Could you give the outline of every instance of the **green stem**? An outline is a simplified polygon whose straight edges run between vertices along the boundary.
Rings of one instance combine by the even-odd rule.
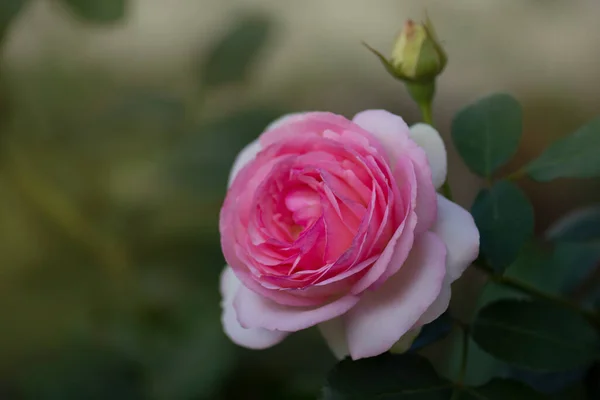
[[[478,262],[473,264],[477,269],[483,272],[494,282],[504,286],[509,287],[542,300],[549,302],[574,311],[582,315],[596,326],[600,326],[600,321],[599,317],[595,312],[582,308],[579,304],[561,296],[551,294],[540,290],[535,287],[517,279],[495,273],[491,267]]]
[[[419,108],[421,112],[423,121],[428,124],[432,126],[434,125],[433,120],[432,110],[432,106],[431,102],[423,102],[419,103]]]

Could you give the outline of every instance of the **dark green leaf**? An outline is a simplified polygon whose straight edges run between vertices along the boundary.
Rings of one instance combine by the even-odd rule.
[[[556,267],[553,254],[547,247],[537,242],[530,242],[525,245],[514,262],[505,270],[504,275],[527,283],[541,290],[551,293],[560,293],[564,284],[562,275],[560,269]]]
[[[415,354],[393,355],[387,353],[380,356],[354,361],[347,359],[342,361],[329,373],[323,393],[323,400],[367,400],[374,399],[398,400],[402,399],[421,400],[447,400],[452,392],[451,384],[438,376],[429,362],[424,358]]]
[[[548,230],[546,237],[550,240],[556,241],[577,242],[596,240],[600,241],[600,205],[595,205],[590,207],[579,209],[569,213],[552,225]]]
[[[484,98],[468,106],[459,112],[455,117],[452,124],[452,139],[459,153],[471,171],[480,176],[489,177],[501,166],[507,162],[516,152],[522,132],[522,110],[520,105],[514,98],[507,94],[495,94]]]
[[[593,273],[600,262],[600,242],[588,243],[568,243],[560,242],[555,245],[553,256],[553,274],[560,276],[562,292],[572,294],[580,285],[584,284]]]
[[[121,20],[125,15],[127,7],[127,0],[62,0],[72,12],[80,18],[89,22],[100,23],[109,23]]]
[[[201,66],[201,85],[210,87],[219,86],[225,84],[242,82],[247,78],[253,64],[257,59],[268,38],[271,28],[270,20],[261,15],[249,15],[237,22],[225,36],[210,50]]]
[[[590,362],[600,355],[600,345],[599,338],[594,330],[581,315],[570,310],[542,302],[511,300],[502,300],[485,307],[479,312],[473,324],[473,338],[483,349],[499,359],[516,366],[534,370],[547,371],[558,371],[570,369]]]
[[[528,164],[524,169],[530,177],[535,180],[544,182],[559,178],[587,178],[600,176],[600,159],[598,156],[598,148],[600,148],[600,118],[596,118],[588,124],[582,127],[572,134],[555,142],[549,147],[536,159]]]
[[[561,277],[562,281],[562,292],[571,294],[583,291],[583,296],[585,301],[593,304],[595,297],[593,275],[600,262],[600,206],[596,205],[571,212],[552,225],[546,233],[546,238],[554,243],[554,252],[553,256],[554,268]]]
[[[544,395],[539,393],[522,383],[516,381],[505,379],[493,379],[492,381],[482,386],[474,388],[466,387],[459,398],[461,400],[542,400],[548,398]]]
[[[492,188],[481,190],[472,207],[472,213],[481,235],[481,251],[489,263],[497,270],[501,270],[515,260],[524,244],[533,234],[534,226],[534,215],[532,206],[526,196],[518,187],[507,181],[499,181]]]
[[[4,35],[4,34],[12,20],[16,17],[26,3],[26,0],[2,0],[0,3],[0,42]]]
[[[449,313],[445,312],[435,320],[430,323],[423,326],[420,333],[414,341],[409,351],[413,352],[444,338],[450,333],[452,326],[452,319]]]
[[[558,295],[573,294],[576,290],[580,290],[583,284],[593,286],[593,281],[587,279],[590,272],[600,259],[600,249],[595,244],[587,243],[576,243],[560,242],[552,248],[537,242],[532,242],[525,245],[514,262],[506,268],[503,275],[518,280],[544,292]],[[478,309],[500,299],[529,299],[529,296],[518,290],[490,281],[485,286],[478,300]],[[593,304],[594,299],[592,291],[589,297],[584,298],[585,302]]]
[[[517,279],[545,292],[557,294],[573,294],[582,284],[586,284],[591,273],[600,260],[600,245],[596,243],[581,243],[559,242],[551,249],[536,243],[528,243],[520,252],[517,259],[504,271],[504,275]],[[479,299],[480,307],[502,298],[528,298],[521,292],[489,281]]]
[[[471,386],[478,386],[487,383],[491,377],[500,376],[506,376],[506,371],[508,371],[508,366],[481,349],[471,338],[468,347],[467,368],[464,377],[464,383]],[[436,366],[441,374],[453,380],[459,379],[464,345],[464,336],[462,331],[454,330],[450,333],[449,344],[450,344],[448,357]]]
[[[512,368],[510,372],[510,376],[515,379],[525,383],[539,392],[550,394],[564,390],[577,382],[581,381],[586,372],[587,366],[572,370],[546,373],[520,369],[516,368]]]

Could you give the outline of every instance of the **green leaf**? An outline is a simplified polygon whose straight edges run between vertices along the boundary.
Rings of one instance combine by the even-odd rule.
[[[484,307],[478,314],[473,324],[473,338],[479,345],[483,349],[497,358],[513,365],[533,370],[548,371],[558,371],[570,369],[590,362],[600,356],[600,340],[595,331],[581,315],[569,310],[546,303],[533,301],[502,300]]]
[[[494,379],[482,386],[474,388],[470,387],[466,387],[459,398],[461,400],[539,400],[547,399],[546,396],[537,392],[526,385],[517,381],[505,379]]]
[[[109,23],[116,22],[122,19],[125,15],[128,3],[127,0],[62,0],[69,9],[80,18],[89,22],[98,23]]]
[[[3,38],[4,34],[12,20],[16,17],[26,3],[26,0],[2,0],[0,3],[0,40]]]
[[[554,372],[540,372],[520,369],[513,367],[510,372],[510,377],[525,383],[532,388],[540,392],[548,394],[552,394],[567,390],[575,384],[581,381],[585,374],[588,365],[571,370]]]
[[[554,223],[547,231],[546,236],[549,240],[557,241],[576,242],[590,241],[592,240],[600,242],[600,205],[593,206],[579,209],[569,213]]]
[[[507,94],[495,94],[484,98],[458,112],[453,121],[451,132],[453,141],[459,153],[471,171],[482,177],[490,177],[497,169],[508,161],[516,152],[522,132],[522,109],[517,100]]]
[[[339,363],[328,375],[326,385],[323,392],[323,400],[356,400],[385,399],[394,400],[398,399],[425,400],[446,400],[450,397],[452,390],[452,384],[438,376],[428,360],[420,356],[413,354],[394,355],[387,353],[380,356],[354,361],[347,358]]]
[[[524,169],[532,179],[543,182],[550,181],[557,178],[588,178],[600,176],[600,159],[598,156],[598,150],[600,147],[600,118],[596,118],[570,135],[556,141],[549,147],[536,159],[528,164]]]
[[[505,376],[508,370],[508,366],[484,351],[470,338],[469,340],[466,372],[463,378],[466,385],[477,386],[487,383],[491,377],[498,376]],[[462,361],[464,342],[464,336],[462,331],[454,330],[450,333],[449,342],[449,350],[447,358],[442,360],[436,367],[442,376],[447,377],[452,380],[456,380],[460,378],[460,372]]]
[[[534,228],[534,212],[531,204],[523,192],[515,185],[507,181],[499,181],[491,189],[482,189],[475,200],[471,210],[481,237],[481,251],[490,264],[497,270],[501,270],[515,260],[524,244],[532,237]]]
[[[226,84],[243,82],[247,78],[252,66],[257,59],[270,34],[271,24],[269,20],[263,16],[257,15],[250,15],[238,21],[222,39],[210,50],[201,66],[201,86],[212,87]]]
[[[600,260],[600,243],[566,243],[560,242],[555,245],[553,256],[553,266],[555,270],[553,274],[558,275],[561,279],[561,286],[562,292],[571,294],[581,285],[585,284],[594,272]]]
[[[554,270],[560,275],[562,283],[562,291],[571,294],[578,292],[583,296],[586,304],[593,304],[595,300],[594,285],[594,279],[593,275],[600,261],[600,206],[596,205],[570,212],[551,226],[546,233],[546,238],[552,241],[554,245],[553,259],[554,263]]]

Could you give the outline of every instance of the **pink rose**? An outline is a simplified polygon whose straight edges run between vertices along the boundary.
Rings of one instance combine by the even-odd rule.
[[[403,337],[414,337],[415,330],[432,321],[447,309],[451,295],[450,285],[478,255],[479,235],[471,216],[466,210],[435,193],[446,177],[446,151],[439,135],[430,125],[418,124],[410,129],[400,117],[381,110],[367,110],[356,115],[352,121],[332,113],[314,112],[291,115],[278,120],[239,154],[231,172],[230,185],[220,216],[221,245],[228,265],[222,273],[221,283],[224,331],[236,343],[245,347],[259,349],[275,345],[290,333],[317,325],[338,358],[350,354],[353,359],[375,356],[388,350]]]

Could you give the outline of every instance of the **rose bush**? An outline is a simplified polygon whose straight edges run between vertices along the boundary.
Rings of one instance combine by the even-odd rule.
[[[478,255],[479,234],[468,211],[435,193],[446,179],[446,151],[440,135],[430,126],[419,123],[410,129],[399,116],[380,110],[367,110],[350,120],[332,113],[312,112],[287,116],[269,126],[263,134],[240,153],[231,172],[229,189],[220,214],[221,243],[227,265],[221,276],[222,320],[226,334],[238,345],[257,349],[269,347],[281,341],[290,333],[317,325],[338,358],[349,354],[353,359],[375,356],[388,350],[403,337],[414,337],[415,330],[435,319],[447,309],[451,295],[450,285]]]

